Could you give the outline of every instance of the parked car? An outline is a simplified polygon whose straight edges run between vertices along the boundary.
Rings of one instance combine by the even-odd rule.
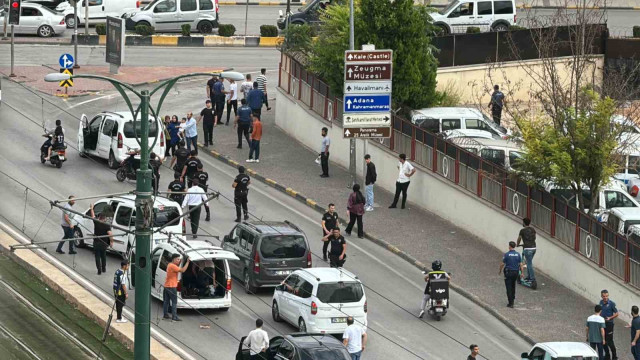
[[[151,295],[157,299],[162,300],[167,267],[173,254],[178,254],[182,256],[180,267],[184,266],[187,257],[192,261],[185,273],[178,273],[178,296],[177,309],[216,309],[228,311],[232,304],[231,294],[232,282],[228,262],[238,261],[238,257],[233,254],[218,247],[207,241],[188,241],[178,238],[159,244],[153,249],[151,255],[151,264],[152,284]],[[130,283],[135,287],[135,275]]]
[[[522,360],[566,360],[564,359],[598,360],[598,353],[586,343],[576,342],[548,342],[546,343],[539,343],[533,346],[529,353],[524,352],[520,355]]]
[[[458,137],[450,139],[451,142],[468,151],[483,158],[483,159],[510,170],[517,169],[517,162],[523,155],[525,151],[519,143],[511,140],[478,138],[472,137]]]
[[[276,286],[272,301],[272,316],[275,322],[285,321],[295,326],[302,332],[336,334],[342,334],[347,326],[346,322],[347,316],[352,316],[357,323],[366,328],[367,324],[367,301],[363,285],[355,275],[343,268],[330,268],[323,267],[296,270],[286,278],[282,285]]]
[[[233,276],[244,282],[246,293],[254,293],[258,287],[272,287],[278,285],[296,269],[312,267],[312,256],[308,241],[304,233],[296,226],[289,221],[281,222],[271,221],[267,222],[257,221],[255,222],[246,222],[236,225],[230,233],[223,237],[222,248],[236,254],[242,260],[231,264],[231,272]]]
[[[32,3],[39,4],[55,12],[56,8],[62,3],[68,2],[66,1],[68,0],[25,0],[21,3],[23,4],[28,3]]]
[[[485,130],[467,129],[458,129],[454,130],[447,130],[440,133],[438,135],[445,139],[462,138],[473,138],[494,139],[498,140],[502,139],[502,137],[491,132]]]
[[[619,234],[624,235],[628,234],[630,226],[640,224],[640,207],[618,207],[616,208],[612,208],[608,213],[608,217],[606,222],[608,226],[618,232]]]
[[[154,27],[157,32],[180,32],[183,24],[190,24],[192,30],[205,34],[211,33],[213,29],[218,27],[217,8],[217,0],[198,0],[155,0],[139,11],[131,13],[125,15],[126,23],[125,25],[127,30],[135,30],[135,25],[149,25]]]
[[[461,33],[465,33],[468,27],[479,27],[481,32],[496,31],[507,31],[511,25],[516,25],[516,7],[515,0],[454,0],[443,9],[437,12],[430,13],[433,20],[434,25],[439,28],[442,34]]]
[[[62,35],[66,29],[64,17],[56,13],[44,6],[39,4],[26,2],[21,4],[20,24],[14,26],[14,32],[17,34],[37,35],[41,37],[51,37],[57,35]],[[5,13],[3,8],[0,8],[0,23],[4,23],[5,19],[4,20]]]
[[[156,196],[153,208],[153,223],[152,228],[156,230],[164,226],[163,231],[154,233],[152,248],[161,243],[168,240],[170,233],[179,236],[185,233],[185,218],[177,220],[182,214],[181,205],[167,198]],[[135,195],[127,195],[102,198],[94,203],[94,212],[96,216],[103,212],[107,214],[107,220],[115,226],[127,228],[133,232],[135,228],[136,209],[135,204]],[[134,248],[135,238],[133,233],[125,233],[117,228],[113,228],[114,245],[110,250],[127,257],[130,249]],[[94,232],[94,224],[92,219],[74,216],[74,238],[90,237]],[[93,246],[93,239],[84,239],[75,241],[77,247]],[[90,209],[83,211],[87,216],[91,215]]]
[[[120,18],[126,13],[139,10],[141,0],[88,0],[88,20],[89,24],[105,23],[107,16]],[[63,2],[57,6],[56,11],[61,12],[64,16],[68,28],[74,28],[76,19],[74,17],[74,7],[68,2]],[[77,9],[78,25],[83,25],[85,21],[86,0],[76,2]]]
[[[503,127],[499,126],[491,119],[475,108],[455,107],[435,107],[416,110],[411,110],[411,122],[421,128],[434,133],[438,133],[449,130],[467,129],[478,130],[483,130],[499,136],[504,139],[509,138],[510,132]]]
[[[289,23],[292,25],[300,25],[307,24],[313,26],[319,25],[320,21],[320,11],[330,5],[331,0],[313,0],[306,3],[306,5],[297,9],[297,12],[291,12],[285,16],[282,10],[279,10],[279,17],[277,20],[277,25],[279,29],[284,30],[287,26],[287,18],[289,18]]]
[[[326,334],[300,333],[294,333],[289,335],[272,337],[269,341],[269,348],[265,351],[266,355],[265,360],[351,360],[351,357],[342,342],[334,337]],[[251,360],[250,350],[243,346],[246,337],[241,338],[235,360]]]
[[[118,168],[121,162],[128,157],[127,152],[131,149],[139,149],[140,147],[136,140],[136,134],[139,134],[141,129],[140,118],[135,123],[135,130],[134,125],[133,117],[130,112],[111,112],[105,111],[95,115],[89,122],[87,117],[83,114],[79,125],[78,136],[78,151],[82,157],[90,155],[108,160],[109,167],[113,169]],[[160,120],[151,118],[149,125],[149,144],[154,144],[152,151],[163,160],[165,149],[165,143],[164,132],[162,131],[163,125]],[[154,138],[159,135],[158,141]]]

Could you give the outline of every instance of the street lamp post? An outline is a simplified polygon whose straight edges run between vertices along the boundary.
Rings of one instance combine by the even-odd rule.
[[[149,109],[157,119],[163,102],[170,90],[179,79],[190,77],[218,75],[223,78],[239,81],[245,78],[242,74],[235,72],[223,72],[221,73],[192,73],[172,78],[163,82],[151,91],[147,90],[137,91],[130,85],[111,78],[85,74],[72,75],[61,73],[52,73],[45,76],[45,82],[57,82],[75,78],[85,78],[96,79],[110,82],[122,96],[133,116],[134,122],[134,132],[137,127],[135,123],[140,112],[140,128],[141,134],[136,139],[141,148],[141,155],[140,168],[137,172],[135,205],[136,205],[135,255],[134,277],[136,281],[134,356],[135,360],[148,360],[150,356],[150,296],[151,292],[150,241],[152,229],[153,200],[152,195],[152,174],[149,164],[150,149],[154,146],[159,136],[156,136],[153,144],[149,147]],[[150,100],[151,96],[164,87],[164,89],[155,110],[151,107]],[[140,105],[135,111],[125,89],[135,94],[140,100]]]

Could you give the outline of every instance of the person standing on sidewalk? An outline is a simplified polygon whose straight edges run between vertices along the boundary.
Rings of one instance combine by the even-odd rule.
[[[534,228],[530,226],[531,220],[525,217],[523,220],[523,227],[520,231],[517,241],[517,246],[521,246],[520,245],[522,241],[523,247],[523,255],[526,261],[527,265],[527,280],[535,281],[535,275],[532,260],[536,253],[536,232]]]
[[[261,109],[264,102],[264,93],[258,89],[258,82],[253,82],[253,88],[248,94],[246,99],[248,104],[251,109],[253,114],[260,116],[261,114]]]
[[[105,224],[107,218],[104,211],[99,214],[98,219],[100,221],[96,221],[96,215],[94,211],[94,205],[92,202],[90,209],[91,218],[94,219],[94,233],[95,237],[93,243],[95,262],[97,270],[97,274],[106,273],[106,251],[108,247],[113,247],[113,233],[110,225]]]
[[[323,259],[325,262],[328,261],[327,252],[330,241],[324,240],[326,236],[331,234],[332,230],[338,226],[338,215],[335,210],[335,206],[332,202],[328,206],[327,212],[323,214],[321,223],[323,234],[322,232],[323,244]]]
[[[191,147],[192,145],[197,154],[198,149],[197,142],[197,122],[195,118],[193,118],[193,113],[188,111],[187,116],[187,120],[185,124],[184,130],[184,134],[186,139],[187,151],[192,152]]]
[[[503,93],[499,89],[499,85],[494,85],[494,91],[491,96],[491,101],[490,99],[489,107],[492,112],[493,121],[500,127],[501,115],[502,111],[505,97]]]
[[[242,138],[243,134],[247,141],[250,148],[251,142],[249,136],[249,131],[251,127],[252,123],[252,112],[249,107],[245,106],[246,102],[243,98],[241,102],[242,106],[236,115],[234,123],[234,128],[238,127],[237,128],[238,143],[237,148],[242,150]]]
[[[185,264],[181,269],[179,266],[181,260],[179,254],[173,254],[171,257],[171,262],[168,264],[166,278],[164,285],[163,296],[163,319],[170,319],[168,312],[169,306],[171,306],[172,315],[171,319],[174,321],[181,321],[177,315],[177,297],[178,273],[184,273],[188,268],[190,260],[187,256]]]
[[[116,303],[116,311],[117,315],[116,322],[119,323],[125,323],[128,321],[122,317],[122,310],[128,298],[128,294],[126,280],[127,282],[126,272],[129,267],[129,261],[125,259],[121,261],[121,267],[117,269],[114,275],[113,287],[114,295]]]
[[[243,99],[247,99],[249,92],[252,90],[253,86],[252,78],[250,74],[246,74],[246,80],[242,83],[240,87],[240,91],[243,95]]]
[[[377,174],[375,164],[371,161],[371,157],[368,153],[364,157],[366,164],[365,188],[366,198],[365,211],[374,211],[374,190],[373,192],[374,185],[377,179]]]
[[[632,320],[629,326],[631,331],[631,352],[634,360],[640,360],[640,321],[639,310],[638,306],[633,305],[631,309]]]
[[[203,189],[199,187],[199,183],[198,179],[193,179],[190,187],[187,192],[182,204],[182,208],[187,208],[189,212],[189,216],[193,238],[196,239],[199,226],[199,222],[203,203],[206,203],[207,199]]]
[[[197,171],[194,175],[194,179],[198,179],[199,183],[199,186],[203,189],[205,193],[207,192],[208,188],[207,181],[208,183],[209,176],[207,172],[203,170],[203,166],[201,162],[197,166]],[[210,221],[210,210],[209,206],[205,201],[204,206],[206,212],[206,216],[205,221]],[[206,193],[205,196],[206,198]]]
[[[206,88],[207,98],[211,100],[212,101],[214,101],[215,97],[214,92],[214,86],[218,81],[218,76],[213,74],[212,78],[207,81]]]
[[[260,120],[260,116],[253,116],[253,121],[251,137],[250,150],[248,159],[245,161],[250,162],[254,162],[259,163],[260,149],[260,142],[262,135],[262,124]],[[253,157],[255,153],[255,158]]]
[[[353,191],[350,195],[348,199],[347,211],[348,211],[350,218],[349,223],[345,230],[346,234],[350,237],[353,227],[357,219],[358,233],[358,238],[364,238],[363,229],[363,223],[362,219],[364,214],[364,210],[365,198],[360,191],[360,184],[354,184],[352,188]]]
[[[232,186],[234,189],[234,202],[236,210],[236,217],[235,222],[241,222],[241,210],[245,211],[244,212],[244,220],[249,220],[248,209],[248,187],[250,184],[250,180],[249,176],[245,174],[245,168],[239,165],[238,170],[239,173],[234,180]]]
[[[336,226],[332,230],[331,234],[328,235],[323,238],[323,241],[330,242],[329,259],[330,263],[330,267],[342,267],[346,260],[346,250],[347,246],[346,242],[344,238],[340,233],[340,228]]]
[[[502,262],[500,266],[499,273],[504,273],[506,290],[508,299],[508,303],[507,307],[513,308],[515,299],[516,289],[516,283],[519,271],[522,271],[522,259],[520,254],[515,251],[516,243],[510,240],[509,245],[509,251],[504,254]]]
[[[268,335],[266,331],[262,329],[263,323],[263,319],[256,319],[256,329],[252,330],[247,336],[244,341],[243,346],[250,348],[250,360],[267,360],[267,356],[266,351],[269,346],[269,339]]]
[[[359,324],[355,324],[353,316],[347,316],[347,326],[342,336],[344,345],[349,353],[352,360],[360,360],[362,352],[365,350],[367,342],[367,336],[366,332]]]
[[[216,119],[215,120],[215,115],[214,110],[212,106],[211,100],[206,100],[205,104],[205,108],[202,109],[199,116],[198,121],[202,121],[203,125],[204,137],[204,146],[207,147],[210,145],[213,145],[212,137]]]
[[[478,345],[474,344],[473,344],[469,346],[471,353],[467,358],[467,360],[476,360],[479,354],[479,349]]]
[[[615,303],[609,297],[608,290],[605,289],[601,291],[601,300],[599,304],[602,308],[601,316],[605,319],[605,344],[604,346],[605,358],[609,360],[618,360],[617,353],[614,341],[614,319],[618,317],[619,314]]]
[[[588,317],[586,324],[586,329],[587,341],[593,349],[597,351],[599,360],[605,360],[604,350],[603,348],[606,343],[605,336],[605,321],[601,315],[600,316],[602,308],[599,304],[595,306],[595,313]]]
[[[233,79],[229,79],[230,84],[229,86],[229,90],[227,104],[227,117],[226,124],[227,126],[229,124],[231,109],[232,107],[234,112],[234,117],[237,117],[237,113],[238,108],[237,103],[238,96],[237,85]]]
[[[69,250],[69,254],[76,254],[76,251],[74,249],[74,241],[68,240],[67,239],[74,239],[74,226],[71,220],[72,213],[66,210],[73,208],[72,207],[76,202],[72,199],[76,198],[72,195],[68,197],[69,201],[64,205],[63,209],[61,225],[63,230],[63,239],[58,244],[56,251],[57,253],[64,254],[64,252],[62,249],[65,243],[68,242]]]
[[[329,157],[330,139],[328,136],[328,127],[323,127],[321,131],[322,138],[320,155],[321,161],[322,174],[319,176],[323,178],[329,177],[328,162]]]
[[[219,77],[218,80],[213,86],[214,97],[212,100],[214,104],[216,123],[219,126],[222,122],[222,113],[223,115],[226,99],[224,85],[223,83],[224,79]]]
[[[264,103],[267,108],[267,111],[271,110],[268,103],[267,84],[266,70],[267,69],[263,68],[261,70],[261,74],[256,77],[256,81],[258,84],[258,89],[262,91],[264,96],[263,99]]]
[[[396,182],[396,188],[393,202],[388,208],[396,208],[399,198],[401,192],[402,194],[402,203],[401,208],[405,209],[407,197],[407,192],[410,182],[410,177],[415,174],[416,170],[406,159],[406,154],[402,153],[399,156],[399,162],[398,166],[399,172],[398,178]]]

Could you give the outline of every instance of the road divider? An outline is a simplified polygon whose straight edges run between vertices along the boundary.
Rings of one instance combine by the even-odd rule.
[[[140,35],[125,35],[125,42],[126,46],[156,46],[199,47],[276,47],[284,41],[284,37],[237,36],[226,37],[216,35],[194,36],[166,35],[138,36]],[[83,34],[78,34],[78,45],[106,45],[106,36],[102,35],[91,34],[87,35]],[[70,44],[73,44],[75,35],[70,39]],[[48,40],[42,40],[43,43],[48,43]]]

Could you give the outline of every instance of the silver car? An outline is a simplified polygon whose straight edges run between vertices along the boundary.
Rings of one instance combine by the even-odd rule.
[[[39,4],[23,2],[21,8],[20,24],[15,26],[15,34],[35,34],[41,37],[50,37],[56,35],[61,35],[66,29],[66,27],[63,16],[55,13],[49,9]],[[0,10],[0,23],[4,23],[5,12]]]

